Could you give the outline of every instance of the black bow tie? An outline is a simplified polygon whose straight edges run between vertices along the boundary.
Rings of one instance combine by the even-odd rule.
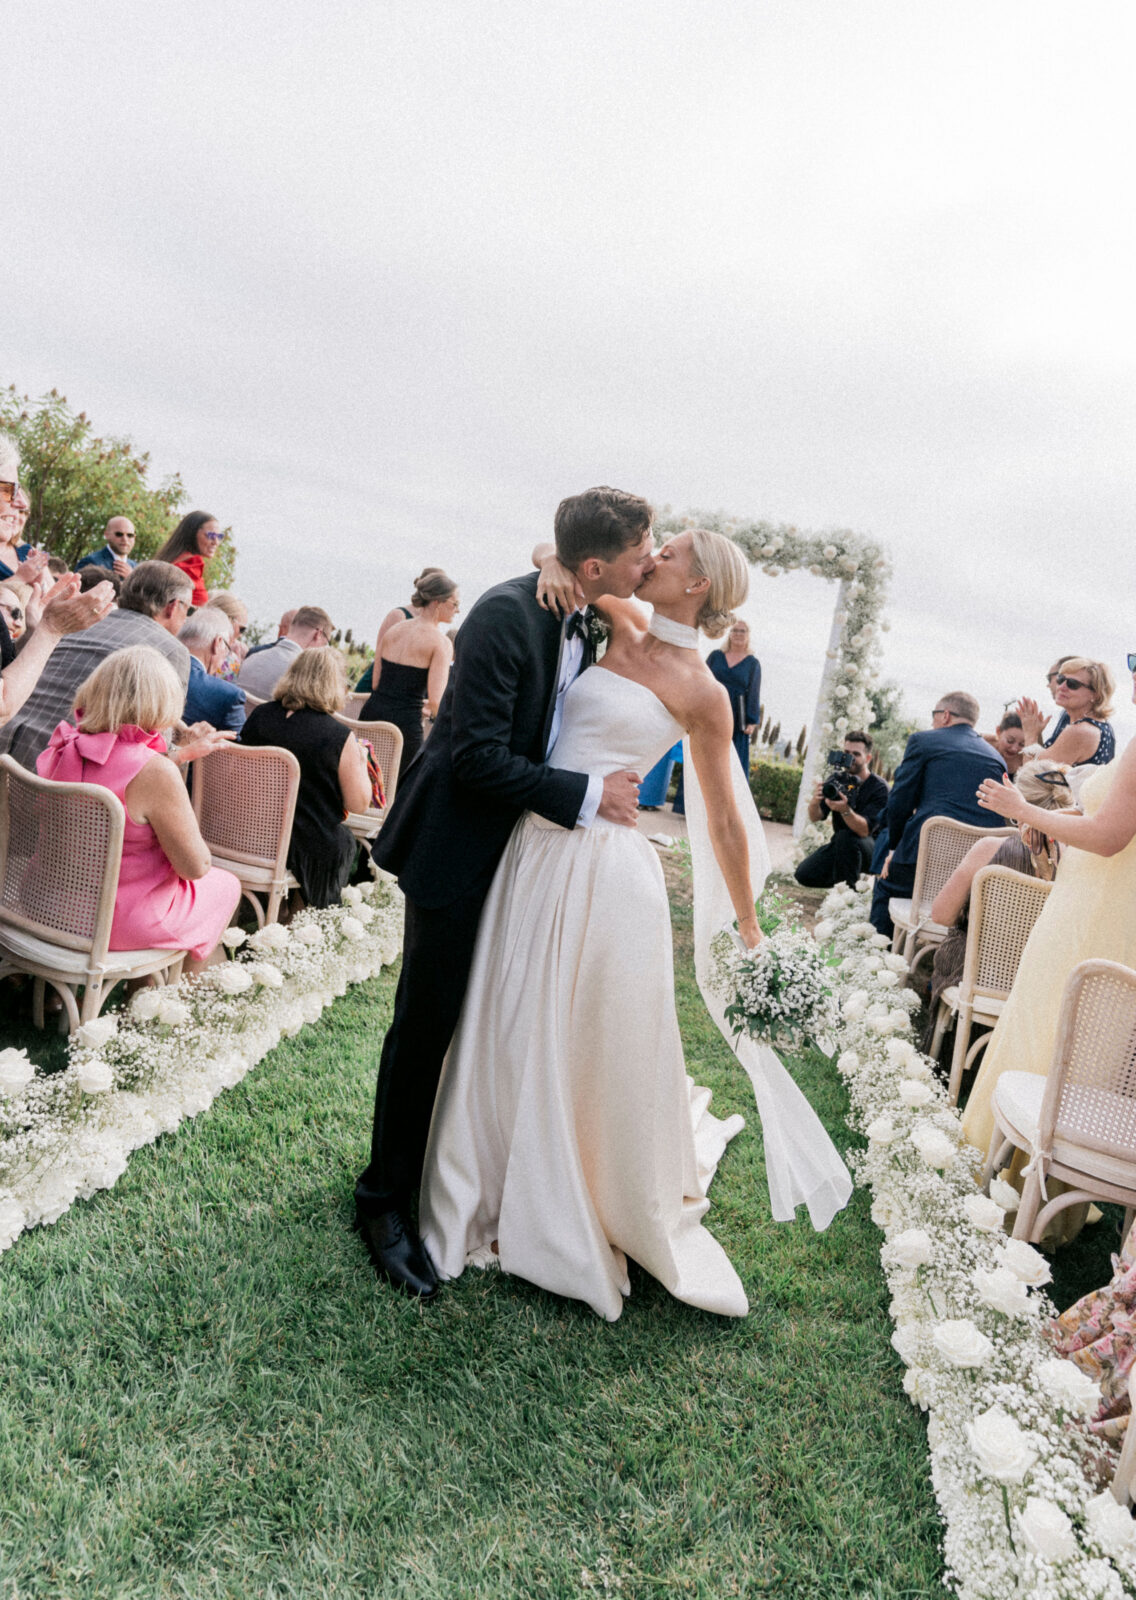
[[[566,640],[576,636],[586,642],[589,634],[588,623],[588,613],[584,610],[576,610],[568,617],[565,635]]]

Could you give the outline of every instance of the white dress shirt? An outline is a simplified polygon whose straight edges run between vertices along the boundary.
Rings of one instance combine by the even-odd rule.
[[[563,718],[564,701],[567,690],[579,675],[583,665],[584,640],[575,632],[565,639],[560,659],[560,671],[545,760],[551,756],[559,734]],[[579,827],[587,827],[594,821],[602,796],[604,779],[601,774],[588,775],[588,787],[575,825]]]

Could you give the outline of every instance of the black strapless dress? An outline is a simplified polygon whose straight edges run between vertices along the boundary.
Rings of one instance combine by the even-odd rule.
[[[391,722],[403,732],[404,743],[399,773],[404,773],[423,743],[422,716],[426,694],[429,669],[383,660],[379,686],[371,695],[361,711],[359,720]]]

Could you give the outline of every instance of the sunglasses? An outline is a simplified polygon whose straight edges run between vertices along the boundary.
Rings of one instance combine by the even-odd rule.
[[[1136,672],[1136,653],[1128,653],[1127,660],[1128,670],[1131,672]]]
[[[1070,787],[1067,776],[1058,770],[1034,774],[1039,782],[1052,786],[1059,786]]]
[[[1069,677],[1059,672],[1055,678],[1056,685],[1065,686],[1075,691],[1082,689],[1091,689],[1092,685],[1087,681],[1078,679],[1074,677]]]
[[[6,481],[0,481],[0,500],[10,504],[14,499],[18,491],[17,483]]]
[[[0,601],[0,610],[6,613],[13,622],[19,622],[23,620],[23,609],[18,605],[10,605]]]
[[[220,543],[225,541],[227,537],[227,532],[204,532],[202,536],[208,541],[214,543]]]

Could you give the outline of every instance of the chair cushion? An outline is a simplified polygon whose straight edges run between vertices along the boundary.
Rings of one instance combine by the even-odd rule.
[[[1022,1136],[1018,1141],[1024,1149],[1036,1138],[1039,1118],[1047,1081],[1045,1077],[1024,1072],[1006,1072],[999,1077],[994,1093],[994,1103],[1002,1121]],[[1053,1141],[1052,1160],[1055,1168],[1063,1168],[1128,1189],[1136,1188],[1136,1161],[1091,1148],[1064,1137],[1058,1132]],[[1091,1123],[1097,1120],[1094,1111],[1120,1100],[1129,1108],[1131,1101],[1104,1089],[1075,1085],[1068,1099],[1065,1116]]]
[[[994,1103],[1002,1118],[1027,1139],[1032,1139],[1036,1132],[1047,1079],[1041,1075],[1017,1071],[1007,1071],[999,1075],[994,1092]]]
[[[912,902],[910,898],[895,898],[888,901],[887,909],[894,925],[908,930],[912,924]]]
[[[974,1021],[995,1020],[1001,1016],[1005,1003],[1004,999],[988,996],[975,996],[971,1006],[972,1017]],[[962,1003],[960,985],[952,985],[942,992],[940,999],[953,1012],[959,1011]]]
[[[17,959],[31,961],[77,979],[83,977],[92,970],[89,952],[72,950],[11,927],[5,927],[0,932],[0,950],[8,952]],[[121,972],[135,967],[153,964],[165,965],[174,962],[183,953],[179,950],[139,949],[107,952],[105,971]]]

